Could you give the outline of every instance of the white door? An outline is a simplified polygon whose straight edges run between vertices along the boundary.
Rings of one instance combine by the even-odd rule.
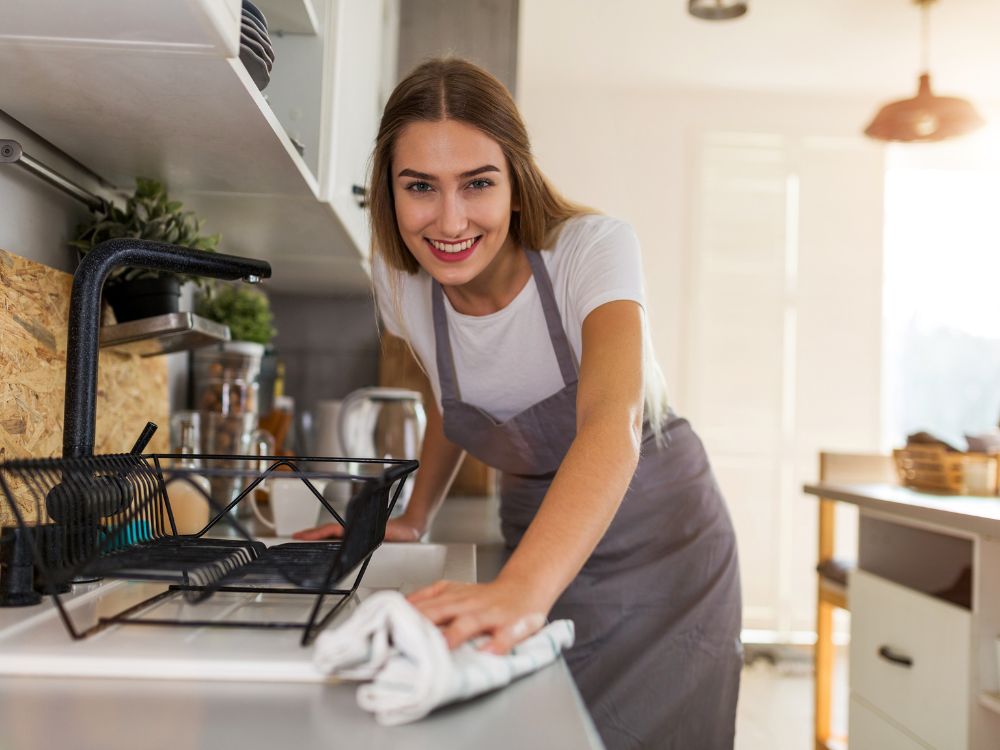
[[[766,134],[706,133],[699,139],[692,236],[688,343],[681,409],[703,437],[733,515],[739,542],[743,584],[745,628],[769,631],[788,641],[813,629],[816,543],[816,504],[801,493],[802,482],[814,479],[819,449],[877,450],[879,442],[881,275],[882,158],[880,150],[858,139],[795,138]]]

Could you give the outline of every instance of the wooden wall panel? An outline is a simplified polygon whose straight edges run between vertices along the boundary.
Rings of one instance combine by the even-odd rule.
[[[0,249],[0,461],[20,457],[45,457],[61,455],[67,323],[72,276]],[[96,447],[98,453],[124,452],[129,450],[147,420],[155,421],[160,427],[148,450],[166,451],[169,443],[167,366],[165,357],[144,358],[106,349],[100,353],[98,376]],[[14,523],[6,502],[0,500],[0,526]],[[34,509],[22,508],[31,515]]]

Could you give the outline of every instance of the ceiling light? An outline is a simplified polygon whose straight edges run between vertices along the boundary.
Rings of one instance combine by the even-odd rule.
[[[688,10],[691,15],[706,20],[725,20],[734,18],[744,15],[747,11],[747,4],[739,0],[689,0]]]
[[[922,9],[921,58],[921,73],[916,97],[892,102],[883,106],[865,130],[865,134],[873,138],[884,141],[917,142],[938,141],[970,133],[986,124],[971,103],[961,98],[936,96],[931,90],[929,68],[929,6],[935,0],[914,0]]]

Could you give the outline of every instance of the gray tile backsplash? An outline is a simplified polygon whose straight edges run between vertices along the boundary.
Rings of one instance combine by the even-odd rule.
[[[306,296],[271,292],[270,297],[278,333],[273,343],[279,358],[285,365],[285,392],[295,398],[297,410],[314,409],[317,400],[342,398],[354,389],[377,383],[379,346],[373,301],[367,296],[348,297]]]

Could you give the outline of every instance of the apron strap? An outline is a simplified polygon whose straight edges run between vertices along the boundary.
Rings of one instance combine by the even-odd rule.
[[[565,385],[570,385],[577,381],[578,363],[565,332],[551,280],[539,251],[527,250],[527,256],[531,265],[551,340]]]
[[[443,291],[439,283],[432,279],[432,306],[436,353],[436,361],[441,391],[442,402],[452,399],[459,400],[460,396],[455,373],[455,367],[443,297]]]

